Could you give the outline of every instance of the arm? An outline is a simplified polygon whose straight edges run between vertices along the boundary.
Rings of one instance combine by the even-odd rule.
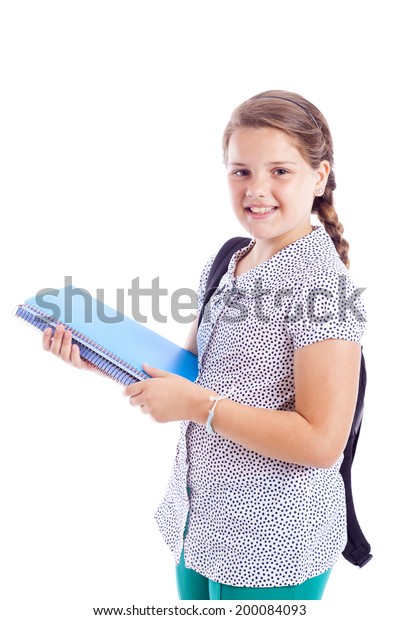
[[[197,341],[198,319],[198,315],[192,323],[185,343],[184,348],[188,350],[197,356],[198,354]]]
[[[217,405],[213,422],[214,431],[248,449],[269,457],[306,466],[326,468],[331,466],[337,461],[345,446],[353,417],[357,395],[360,360],[360,346],[356,343],[342,340],[330,339],[306,346],[296,351],[294,360],[296,394],[295,411],[278,411],[244,405],[228,400],[222,400]],[[171,374],[148,368],[146,370],[155,378],[127,387],[125,393],[130,396],[132,405],[139,405],[156,420],[162,422],[180,419],[186,419],[205,425],[211,404],[209,398],[214,392]]]
[[[360,347],[356,343],[337,340],[325,340],[300,349],[295,354],[295,375],[296,399],[294,412],[265,410],[256,407],[249,415],[243,415],[244,411],[240,404],[221,401],[217,406],[213,427],[215,431],[255,452],[274,458],[313,467],[330,467],[336,462],[345,447],[352,421],[357,397],[360,356]]]

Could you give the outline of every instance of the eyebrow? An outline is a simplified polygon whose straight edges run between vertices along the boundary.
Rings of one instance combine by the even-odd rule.
[[[296,165],[297,167],[298,163],[297,162],[289,161],[274,161],[270,162],[266,162],[266,165],[285,165],[287,164]],[[240,166],[245,167],[248,165],[247,164],[239,162],[228,162],[228,165],[233,166]]]

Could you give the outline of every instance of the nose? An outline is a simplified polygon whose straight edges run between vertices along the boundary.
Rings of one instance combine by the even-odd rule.
[[[247,189],[246,192],[246,197],[251,198],[265,198],[265,193],[261,190],[255,190]]]
[[[268,188],[267,183],[265,179],[258,179],[254,178],[249,180],[246,191],[246,195],[248,198],[252,198],[256,199],[261,198],[266,198],[268,192]]]

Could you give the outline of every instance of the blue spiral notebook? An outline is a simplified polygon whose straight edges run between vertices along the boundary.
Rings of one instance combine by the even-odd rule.
[[[194,381],[198,374],[197,356],[155,332],[149,328],[92,297],[86,290],[70,286],[60,289],[45,289],[16,308],[15,315],[41,331],[50,326],[53,330],[60,323],[72,333],[72,342],[79,345],[81,358],[124,386],[149,377],[141,368],[144,361],[152,366],[174,373]]]

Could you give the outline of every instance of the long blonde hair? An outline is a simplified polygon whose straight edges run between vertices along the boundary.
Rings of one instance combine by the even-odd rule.
[[[342,235],[344,229],[338,218],[334,203],[333,192],[336,187],[336,183],[333,167],[334,162],[332,138],[328,124],[321,112],[310,102],[298,94],[282,90],[270,90],[259,94],[245,101],[234,110],[223,134],[223,156],[226,164],[228,146],[232,134],[236,129],[244,127],[256,128],[265,127],[271,127],[281,130],[294,139],[302,156],[313,169],[317,169],[322,160],[327,160],[330,164],[331,168],[323,196],[315,196],[311,212],[316,214],[330,236],[341,259],[345,265],[349,268],[349,260],[348,255],[349,245]]]

